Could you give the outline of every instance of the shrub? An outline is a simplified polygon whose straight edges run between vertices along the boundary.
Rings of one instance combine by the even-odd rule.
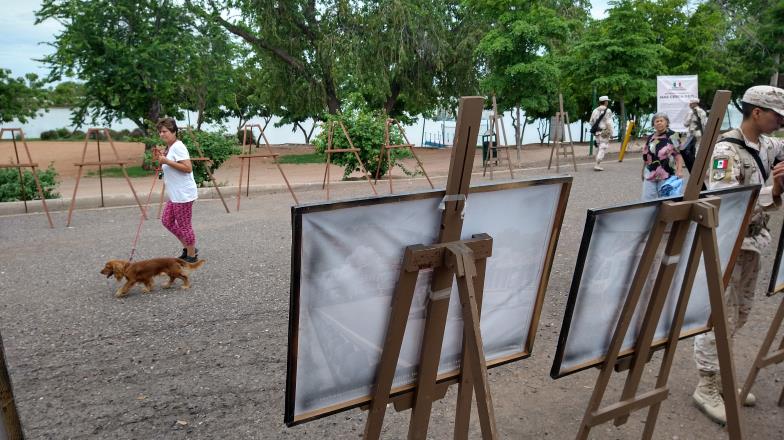
[[[69,129],[65,128],[60,128],[56,130],[57,138],[60,139],[67,139],[71,136],[71,132]]]
[[[23,200],[23,196],[22,187],[19,183],[19,171],[15,168],[2,168],[0,171],[0,202],[19,201]],[[58,198],[61,196],[56,192],[57,178],[57,173],[51,163],[46,170],[38,170],[38,175],[44,195],[45,199]],[[37,190],[36,184],[31,171],[23,171],[23,183],[25,199],[30,200],[40,199]]]
[[[323,155],[327,145],[327,125],[332,121],[342,121],[346,127],[354,147],[359,149],[359,155],[369,174],[374,175],[378,166],[379,154],[385,143],[385,133],[386,115],[379,112],[374,112],[363,109],[352,109],[341,115],[329,115],[324,127],[317,137],[314,142],[316,152]],[[344,167],[344,180],[354,171],[360,171],[359,163],[353,153],[337,153],[332,155],[331,162]],[[386,154],[382,159],[379,176],[385,175],[391,166],[399,166],[407,175],[412,173],[396,162],[400,159],[410,157],[410,152],[406,149],[392,149],[391,154],[391,165],[386,159]],[[340,126],[336,122],[333,138],[333,149],[351,148]],[[403,139],[396,127],[390,127],[390,142],[394,145],[403,144]]]
[[[56,130],[48,130],[41,132],[40,137],[41,140],[52,140],[57,138],[57,134]]]

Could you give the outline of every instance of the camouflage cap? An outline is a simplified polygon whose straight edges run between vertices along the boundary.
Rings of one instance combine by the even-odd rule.
[[[699,98],[692,98],[689,100],[689,104],[699,104],[700,102]]]
[[[784,117],[784,89],[771,86],[755,86],[746,90],[741,101],[743,102],[774,111]]]

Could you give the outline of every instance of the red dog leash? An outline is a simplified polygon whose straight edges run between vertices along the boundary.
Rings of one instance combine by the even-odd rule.
[[[145,203],[145,207],[144,211],[140,217],[140,221],[137,229],[136,236],[132,244],[132,249],[128,260],[130,263],[133,259],[136,250],[136,246],[139,239],[142,226],[145,220],[147,211],[148,211],[151,195],[155,187],[156,183],[158,179],[161,168],[160,163],[156,168],[153,177],[151,188],[149,192]]]

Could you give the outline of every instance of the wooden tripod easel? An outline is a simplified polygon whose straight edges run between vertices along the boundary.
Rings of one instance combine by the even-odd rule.
[[[322,189],[326,189],[326,197],[329,201],[330,166],[332,154],[345,153],[353,153],[359,164],[360,169],[375,195],[378,195],[375,187],[371,180],[366,168],[359,155],[359,149],[354,147],[353,143],[345,126],[342,121],[330,120],[327,124],[327,145],[325,150],[326,158],[326,162],[324,179],[322,185]],[[333,143],[334,129],[337,122],[340,126],[342,131],[350,147],[351,148],[335,149]]]
[[[54,228],[50,213],[49,213],[42,187],[39,180],[36,168],[38,164],[33,162],[22,128],[2,128],[0,131],[0,140],[6,132],[10,132],[14,150],[15,161],[7,164],[0,164],[0,168],[16,168],[18,172],[20,189],[22,194],[22,198],[26,213],[28,212],[27,197],[24,185],[24,181],[22,168],[30,168],[35,182],[38,194],[42,203],[43,208],[48,220],[50,228]],[[16,137],[17,132],[24,148],[28,162],[24,163],[20,161]]]
[[[551,146],[550,156],[548,164],[548,171],[551,167],[553,158],[555,154],[556,170],[558,173],[560,166],[560,156],[566,157],[571,156],[572,161],[575,173],[577,170],[573,141],[571,132],[568,128],[570,124],[568,113],[564,112],[563,103],[563,96],[559,93],[559,112],[556,112],[553,142]],[[568,148],[564,141],[564,133],[569,133],[569,139]]]
[[[104,201],[104,197],[102,175],[102,166],[107,165],[115,165],[120,167],[124,176],[144,218],[147,219],[145,209],[142,205],[130,180],[125,167],[128,161],[121,160],[112,139],[108,128],[89,128],[86,133],[84,146],[80,162],[75,164],[79,168],[72,198],[68,214],[66,227],[70,226],[73,211],[75,204],[80,181],[85,166],[98,166],[99,181],[101,198],[101,207],[105,206]],[[102,160],[101,155],[100,140],[101,134],[103,134],[109,142],[115,157],[115,160],[108,161]],[[98,160],[87,162],[85,161],[90,135],[94,135],[97,145]]]
[[[780,363],[784,360],[784,337],[776,350],[771,353],[770,349],[781,327],[782,321],[784,321],[784,298],[778,308],[764,339],[750,371],[745,381],[739,397],[740,401],[744,401],[749,393],[754,383],[759,372],[764,368],[768,366]],[[784,387],[779,395],[778,406],[784,407]]]
[[[648,413],[642,438],[648,439],[652,437],[661,403],[667,398],[669,391],[667,383],[696,272],[703,254],[711,308],[711,317],[716,338],[729,437],[734,440],[742,438],[738,396],[729,340],[729,335],[724,303],[724,284],[716,236],[719,202],[718,198],[699,199],[699,191],[702,185],[701,178],[688,181],[682,202],[664,201],[649,236],[613,334],[609,349],[576,438],[586,440],[592,427],[614,419],[616,425],[624,424],[631,412],[648,407]],[[620,402],[599,408],[639,301],[656,253],[668,224],[673,226],[643,319]],[[639,383],[650,354],[655,331],[676,271],[677,265],[689,228],[693,222],[697,229],[690,253],[683,284],[680,290],[672,323],[664,348],[664,354],[654,389],[637,395]],[[718,91],[714,98],[712,115],[708,122],[706,132],[711,136],[704,136],[695,165],[695,176],[705,175],[720,126],[719,115],[723,115],[731,95],[729,91]]]
[[[484,161],[483,178],[486,174],[489,166],[490,170],[490,178],[492,181],[494,168],[498,163],[498,150],[503,150],[506,154],[506,158],[510,174],[510,178],[514,178],[511,158],[509,152],[510,145],[508,144],[503,119],[503,115],[498,113],[497,101],[494,94],[492,97],[492,112],[488,120],[488,124],[490,141]],[[491,158],[495,158],[494,164],[490,165]],[[503,144],[499,145],[502,136],[503,138]]]
[[[187,126],[188,133],[193,142],[195,148],[199,156],[190,158],[190,162],[205,162],[205,169],[209,177],[209,181],[213,183],[213,187],[217,192],[227,214],[231,212],[230,211],[210,168],[212,161],[209,157],[205,157],[198,141],[191,127],[192,126]],[[160,196],[158,208],[157,217],[159,220],[161,217],[165,191],[165,181],[162,186]]]
[[[379,152],[377,169],[375,173],[375,179],[374,184],[376,184],[380,176],[381,164],[385,157],[388,164],[387,175],[389,183],[390,193],[393,193],[392,178],[392,163],[391,150],[398,149],[408,149],[415,159],[419,167],[422,171],[432,190],[434,186],[427,173],[422,163],[414,151],[413,146],[408,139],[403,128],[397,120],[391,118],[387,118],[385,128],[385,143]],[[391,145],[390,137],[390,126],[395,125],[398,129],[406,144]]]
[[[279,154],[273,152],[270,144],[265,134],[264,129],[260,124],[247,124],[243,126],[243,141],[241,146],[243,153],[238,156],[241,160],[240,172],[237,197],[237,212],[240,208],[240,204],[242,184],[246,160],[247,162],[246,196],[249,196],[250,177],[251,165],[251,159],[256,158],[272,158],[273,163],[276,165],[286,185],[296,204],[300,204],[286,176],[277,159]],[[252,145],[248,146],[246,152],[246,137],[249,131],[252,138],[254,127],[258,128],[260,132],[256,145],[260,146],[260,140],[263,139],[266,147],[267,153],[252,153]]]
[[[467,438],[472,396],[475,389],[483,439],[493,439],[497,437],[492,401],[488,386],[487,373],[479,324],[482,292],[487,257],[491,255],[492,239],[486,234],[475,235],[472,240],[460,240],[462,225],[462,215],[469,187],[476,143],[484,99],[480,97],[463,97],[460,103],[456,135],[446,190],[438,244],[430,246],[416,245],[406,248],[399,279],[394,294],[389,323],[372,393],[364,435],[364,439],[379,439],[387,404],[392,400],[397,410],[412,409],[408,439],[426,439],[433,401],[443,398],[448,385],[436,382],[453,278],[457,278],[462,310],[464,333],[455,427],[455,438]],[[391,387],[401,348],[418,274],[423,269],[433,269],[433,273],[422,343],[416,388],[413,392],[390,398]]]

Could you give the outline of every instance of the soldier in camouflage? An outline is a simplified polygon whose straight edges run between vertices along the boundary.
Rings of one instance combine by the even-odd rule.
[[[751,221],[735,264],[729,285],[725,293],[725,299],[730,335],[746,323],[753,303],[760,263],[760,253],[772,241],[767,225],[768,215],[763,211],[780,207],[784,172],[784,146],[784,139],[767,136],[784,125],[784,90],[770,86],[755,86],[746,91],[742,99],[743,120],[739,128],[727,132],[717,141],[711,160],[707,181],[709,189],[722,188],[748,184],[761,184],[762,188],[753,212]],[[713,331],[696,337],[694,345],[695,359],[700,375],[700,380],[692,396],[695,405],[714,421],[726,425],[726,414],[722,396],[715,336]],[[750,393],[743,404],[749,406],[755,404],[756,398]],[[769,177],[773,182],[768,186]]]
[[[612,124],[613,112],[609,108],[609,97],[604,95],[599,98],[599,106],[593,110],[589,123],[591,128],[592,133],[595,137],[597,147],[596,162],[594,168],[597,171],[604,171],[600,164],[606,153],[613,131],[613,122]]]
[[[691,172],[694,161],[696,157],[697,148],[700,143],[703,130],[707,122],[707,113],[699,106],[699,99],[695,98],[690,100],[689,104],[690,110],[686,114],[684,121],[684,125],[687,129],[687,139],[683,144],[683,148],[682,155],[688,170]]]

